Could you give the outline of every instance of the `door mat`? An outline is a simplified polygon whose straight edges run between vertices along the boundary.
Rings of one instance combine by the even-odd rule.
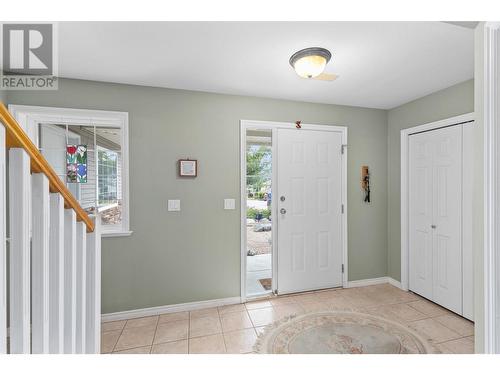
[[[270,278],[266,278],[264,279],[260,279],[259,281],[266,291],[267,290],[271,290],[272,286],[272,279]]]

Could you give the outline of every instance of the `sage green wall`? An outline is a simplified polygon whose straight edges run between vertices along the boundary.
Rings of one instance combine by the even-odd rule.
[[[4,90],[0,90],[0,102],[7,103],[7,92]]]
[[[467,113],[474,112],[474,80],[471,79],[448,88],[431,94],[395,108],[388,111],[388,198],[388,276],[401,281],[401,267],[400,204],[400,173],[401,169],[400,150],[400,131],[403,129]]]
[[[129,112],[130,148],[130,204],[132,237],[103,239],[102,254],[102,313],[236,296],[240,295],[240,241],[239,210],[223,211],[223,198],[239,198],[239,119],[289,121],[301,120],[308,123],[348,126],[348,224],[349,280],[387,276],[387,111],[362,108],[226,95],[65,79],[60,79],[58,91],[13,91],[9,94],[8,103],[123,111]],[[199,159],[199,176],[195,179],[180,179],[176,177],[176,160],[185,157]],[[372,204],[363,203],[360,188],[360,166],[370,165],[372,176]],[[181,199],[181,212],[167,212],[166,203],[168,198]]]
[[[474,271],[474,302],[475,332],[475,353],[484,353],[484,246],[484,181],[484,140],[483,136],[484,104],[484,31],[485,23],[481,21],[475,30],[475,82],[474,93],[476,129],[474,142],[475,162],[474,206],[473,217]]]

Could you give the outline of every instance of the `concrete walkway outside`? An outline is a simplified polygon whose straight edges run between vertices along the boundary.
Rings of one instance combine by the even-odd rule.
[[[272,276],[272,261],[271,254],[261,254],[263,255],[247,256],[247,277],[246,281],[247,285],[247,296],[253,296],[265,294],[270,293],[270,291],[266,291],[259,281],[259,280],[273,277]]]

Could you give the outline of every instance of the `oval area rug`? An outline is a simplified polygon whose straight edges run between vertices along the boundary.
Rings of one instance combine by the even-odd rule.
[[[278,321],[267,327],[259,337],[254,347],[254,353],[271,354],[411,354],[440,353],[437,349],[410,329],[402,325],[383,318],[358,312],[346,311],[328,311],[288,317]]]

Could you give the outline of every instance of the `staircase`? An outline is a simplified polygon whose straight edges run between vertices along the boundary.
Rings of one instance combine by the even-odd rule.
[[[100,353],[100,319],[101,241],[99,216],[89,217],[53,170],[23,129],[10,114],[4,104],[0,102],[0,353]]]

